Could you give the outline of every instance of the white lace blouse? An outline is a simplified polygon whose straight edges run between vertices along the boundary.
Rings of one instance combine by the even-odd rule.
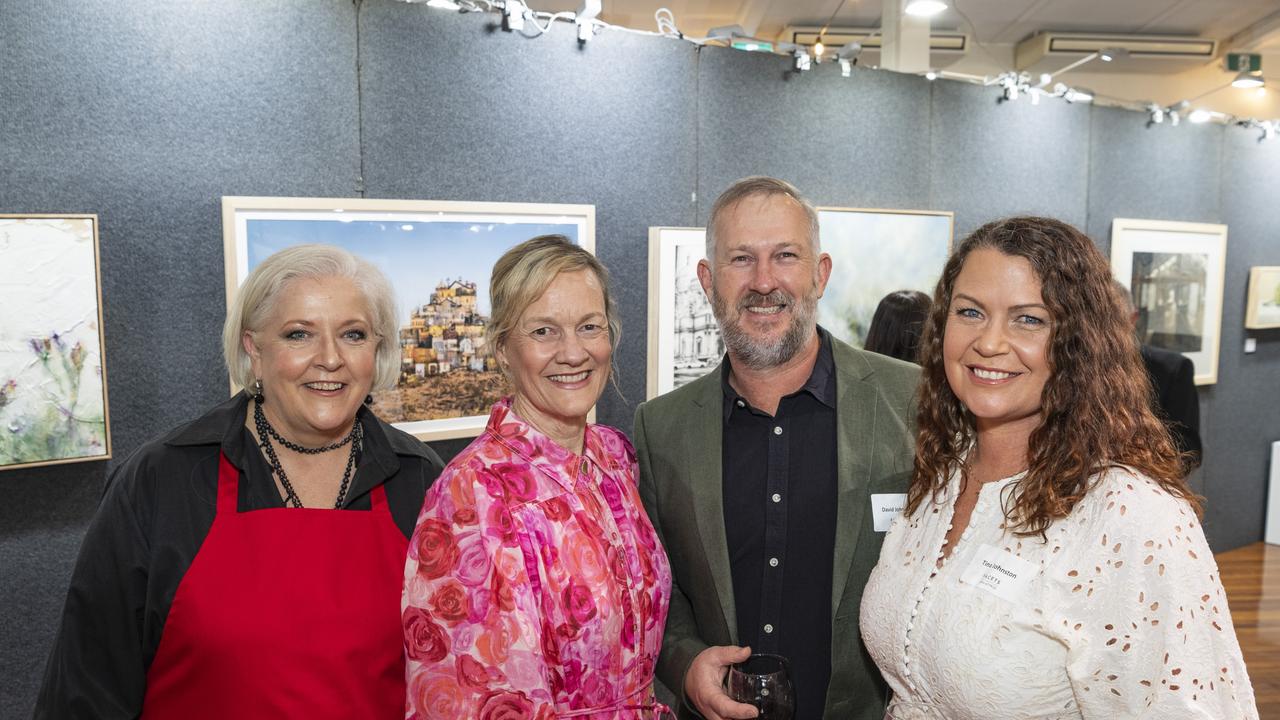
[[[1145,477],[1122,469],[1106,471],[1070,515],[1048,528],[1047,536],[1018,537],[1002,530],[1001,494],[1015,491],[1018,476],[984,485],[968,527],[941,568],[936,568],[950,524],[959,480],[954,477],[941,503],[923,503],[912,516],[894,519],[861,601],[861,632],[869,651],[898,700],[928,704],[948,719],[1151,718],[1174,720],[1181,718],[1258,718],[1255,702],[1215,563],[1193,510]]]

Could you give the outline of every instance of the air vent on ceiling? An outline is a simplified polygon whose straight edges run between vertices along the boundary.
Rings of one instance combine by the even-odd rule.
[[[1017,69],[1032,72],[1051,72],[1081,57],[1104,49],[1119,48],[1129,51],[1126,58],[1114,63],[1091,63],[1086,71],[1141,72],[1177,72],[1211,62],[1217,55],[1217,44],[1215,40],[1202,37],[1042,32],[1034,35],[1018,44],[1015,53]]]

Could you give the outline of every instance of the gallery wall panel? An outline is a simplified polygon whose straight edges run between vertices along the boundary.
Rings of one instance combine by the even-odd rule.
[[[492,16],[453,13],[387,0],[370,0],[361,8],[364,177],[367,197],[594,204],[596,211],[596,252],[612,273],[624,331],[615,360],[624,400],[608,389],[599,405],[598,421],[630,431],[635,406],[645,398],[648,226],[693,223],[696,49],[688,43],[609,30],[580,48],[572,24],[558,23],[548,35],[532,39],[494,29]],[[464,445],[454,442],[437,446],[445,457]],[[439,279],[424,278],[427,291]]]
[[[1202,412],[1213,431],[1206,443],[1206,460],[1212,459],[1205,526],[1213,548],[1228,548],[1259,541],[1263,536],[1270,444],[1280,439],[1280,330],[1245,330],[1244,318],[1249,269],[1256,265],[1280,265],[1280,208],[1275,191],[1280,185],[1280,141],[1258,142],[1260,131],[1225,128],[1222,182],[1222,221],[1229,226],[1228,236],[1223,323],[1219,364],[1220,382],[1214,387],[1212,400]],[[1248,355],[1242,352],[1246,336],[1257,340],[1257,352]]]
[[[1014,102],[999,102],[1000,89],[950,81],[936,81],[932,85],[930,180],[933,207],[956,211],[955,233],[958,240],[989,220],[1012,215],[1044,214],[1084,228],[1087,215],[1088,152],[1090,140],[1089,106],[1046,99],[1035,105],[1025,96]]]
[[[921,78],[854,67],[849,78],[842,77],[837,63],[823,63],[804,73],[793,73],[790,58],[717,47],[703,47],[698,70],[698,225],[704,225],[715,198],[735,180],[751,175],[770,175],[792,182],[817,205],[893,209],[949,209],[928,204],[928,149],[929,83]]]
[[[1173,128],[1169,122],[1148,126],[1144,114],[1113,108],[1096,107],[1091,110],[1092,140],[1089,146],[1088,224],[1085,229],[1105,255],[1109,257],[1111,222],[1115,217],[1209,223],[1221,223],[1222,140],[1225,127],[1215,124],[1200,125],[1184,122]]]
[[[176,3],[147,0],[125,3],[88,0],[52,8],[45,3],[4,3],[0,10],[0,47],[4,48],[4,70],[0,74],[0,212],[98,213],[100,225],[105,347],[115,465],[142,443],[227,396],[218,340],[223,317],[219,199],[222,194],[349,195],[354,192],[358,161],[354,6],[350,3],[297,0]],[[0,506],[0,608],[0,717],[29,717],[81,537],[101,493],[109,463],[93,462],[0,474],[9,501]]]

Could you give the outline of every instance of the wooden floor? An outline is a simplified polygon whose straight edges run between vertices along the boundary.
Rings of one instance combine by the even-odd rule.
[[[1280,720],[1280,547],[1257,543],[1216,556],[1238,637],[1256,696],[1260,718],[1264,720]]]

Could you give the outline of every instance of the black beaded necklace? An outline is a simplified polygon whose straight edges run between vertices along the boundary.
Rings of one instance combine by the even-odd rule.
[[[338,449],[350,443],[351,447],[334,508],[339,510],[344,502],[354,470],[357,454],[362,447],[363,431],[361,423],[356,419],[350,432],[343,440],[317,448],[308,448],[292,442],[282,437],[267,421],[260,402],[254,402],[254,418],[260,446],[267,458],[274,474],[278,477],[286,493],[285,504],[302,509],[303,504],[287,477],[271,442],[271,438],[292,451],[305,454],[317,454]]]

